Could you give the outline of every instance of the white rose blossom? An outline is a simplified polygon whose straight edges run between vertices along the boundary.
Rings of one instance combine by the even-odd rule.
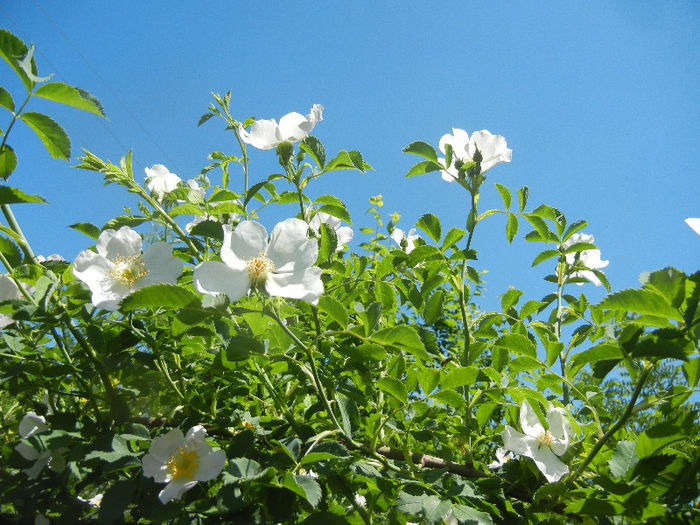
[[[349,226],[342,226],[341,219],[323,212],[319,212],[314,215],[309,223],[309,225],[315,232],[320,233],[320,228],[322,223],[327,224],[335,230],[337,238],[337,246],[336,250],[342,250],[344,245],[350,242],[354,237],[354,232]]]
[[[295,142],[309,135],[316,123],[322,120],[323,105],[314,104],[308,115],[304,116],[296,112],[288,113],[281,118],[278,125],[275,119],[263,119],[254,121],[249,131],[241,128],[239,133],[242,141],[258,149],[265,150],[273,149],[282,142]]]
[[[688,226],[699,235],[700,235],[700,218],[686,218],[685,221]]]
[[[0,278],[0,301],[16,299],[21,299],[22,295],[15,281],[6,275],[2,275]],[[14,322],[14,321],[11,315],[0,313],[0,329],[4,328]]]
[[[92,292],[92,303],[97,307],[110,311],[117,310],[121,300],[132,292],[145,286],[158,283],[167,283],[174,284],[182,271],[182,262],[172,255],[172,247],[164,242],[156,242],[150,245],[142,252],[142,240],[139,234],[127,226],[122,226],[119,230],[107,229],[100,234],[96,245],[97,253],[87,249],[78,255],[74,262],[73,272],[76,277],[86,283]]]
[[[482,156],[481,167],[482,174],[500,162],[510,162],[512,158],[512,150],[507,147],[506,139],[500,135],[495,135],[486,130],[473,132],[470,138],[466,131],[456,128],[452,128],[453,134],[446,134],[441,137],[439,144],[439,148],[442,153],[446,153],[445,147],[448,143],[452,147],[453,155],[450,166],[446,166],[446,170],[441,171],[443,180],[451,182],[458,178],[458,172],[454,161],[459,160],[464,163],[472,161],[477,147]],[[444,163],[445,159],[441,157],[440,161]]]
[[[565,254],[566,262],[571,265],[575,263],[577,254],[578,253],[579,261],[589,270],[581,270],[573,273],[571,277],[582,277],[587,279],[597,286],[602,284],[599,278],[591,270],[597,270],[605,267],[609,264],[609,260],[601,261],[601,251],[598,249],[591,249],[573,253]],[[577,243],[594,243],[594,236],[580,233],[575,233],[566,241],[561,246],[566,249]],[[581,286],[584,283],[576,283]]]
[[[406,253],[411,253],[415,247],[415,240],[421,237],[415,233],[417,229],[413,228],[406,234],[401,228],[395,228],[390,235],[393,241],[402,249],[406,251]]]
[[[198,291],[209,294],[226,294],[232,302],[244,296],[252,289],[263,288],[269,295],[304,300],[315,305],[323,291],[320,268],[313,266],[318,256],[318,244],[316,239],[307,238],[308,225],[303,221],[295,218],[290,218],[278,223],[273,230],[269,240],[265,227],[254,221],[241,221],[233,231],[230,225],[223,225],[224,236],[221,251],[222,262],[212,261],[204,261],[195,268],[193,275],[193,283]]]
[[[159,494],[160,501],[164,504],[174,499],[178,499],[188,490],[195,486],[198,481],[208,481],[217,477],[224,468],[225,460],[225,452],[219,448],[215,450],[205,441],[206,431],[203,426],[198,425],[189,429],[185,436],[178,427],[165,434],[154,439],[147,454],[142,459],[144,476],[151,477],[158,483],[168,483]]]
[[[516,453],[533,459],[538,468],[549,482],[555,482],[569,472],[569,468],[559,458],[568,448],[573,429],[563,408],[555,407],[550,404],[546,416],[548,427],[546,431],[526,399],[521,405],[519,418],[523,433],[519,432],[507,424],[502,434],[504,448]]]
[[[182,180],[179,176],[169,171],[168,168],[161,164],[156,164],[149,168],[145,168],[146,176],[146,187],[159,201],[163,199],[164,195],[172,191],[177,188]]]
[[[66,448],[52,449],[47,448],[39,452],[33,446],[23,441],[15,446],[15,450],[25,459],[34,462],[32,467],[22,470],[30,479],[36,479],[46,465],[52,470],[59,473],[63,471],[65,467],[65,462],[63,455],[67,450]],[[23,417],[19,425],[19,434],[21,439],[27,439],[47,431],[49,428],[44,417],[37,415],[34,411],[29,411]]]

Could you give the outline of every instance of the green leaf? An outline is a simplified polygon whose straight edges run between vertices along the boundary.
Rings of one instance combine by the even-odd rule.
[[[134,227],[139,225],[149,220],[145,217],[137,216],[118,216],[108,221],[103,225],[102,230],[103,231],[107,229],[113,229],[118,230],[120,227],[125,226]]]
[[[690,387],[695,388],[698,384],[699,379],[700,381],[700,357],[694,357],[696,358],[688,359],[683,365],[683,370],[687,380]]]
[[[549,241],[553,235],[550,231],[545,221],[540,217],[535,215],[529,214],[525,214],[524,216],[537,232],[542,240]]]
[[[417,221],[416,226],[425,232],[432,239],[437,243],[440,239],[441,235],[441,227],[439,219],[434,215],[430,213],[425,214]]]
[[[376,299],[381,303],[383,308],[390,311],[396,306],[396,299],[393,288],[390,284],[385,281],[379,281],[375,282],[374,291]]]
[[[349,317],[343,304],[331,296],[327,295],[320,295],[318,303],[318,310],[329,315],[331,319],[337,322],[341,327],[343,329],[347,328]]]
[[[516,354],[529,356],[537,358],[537,353],[535,345],[528,337],[515,333],[507,334],[501,337],[495,342],[495,346],[499,346],[505,348],[511,352]]]
[[[587,226],[587,221],[583,220],[572,222],[566,230],[562,238],[562,242],[564,242],[570,238],[574,234],[581,230]]]
[[[69,226],[71,228],[82,233],[95,240],[97,240],[101,232],[101,231],[98,227],[91,223],[84,222],[82,223],[76,223]]]
[[[252,337],[244,334],[240,334],[232,337],[228,342],[225,349],[222,349],[221,356],[222,365],[226,368],[235,368],[233,361],[242,361],[248,359],[251,354],[263,354],[265,349],[263,343]]]
[[[404,383],[393,377],[389,376],[384,376],[375,383],[378,389],[383,391],[394,397],[403,404],[407,403],[408,399],[408,394]]]
[[[42,197],[38,195],[33,195],[27,194],[16,188],[0,185],[0,204],[34,203],[46,203],[46,200]]]
[[[93,113],[100,116],[105,117],[104,110],[101,103],[97,98],[87,91],[62,82],[50,82],[42,85],[34,91],[34,95]]]
[[[200,216],[204,214],[201,209],[201,208],[193,204],[184,203],[184,204],[178,205],[169,210],[169,216],[174,217],[181,215],[191,215]]]
[[[347,152],[353,166],[354,167],[363,173],[364,173],[366,169],[371,169],[371,166],[364,162],[362,155],[359,151],[353,150]]]
[[[509,209],[512,201],[512,196],[510,190],[505,186],[501,184],[497,183],[495,185],[500,194],[503,201],[506,209]]]
[[[612,475],[616,477],[624,477],[628,470],[638,462],[638,459],[635,452],[636,443],[632,441],[619,441],[612,456],[608,462]]]
[[[28,48],[22,40],[10,32],[4,29],[0,29],[0,55],[13,69],[22,81],[27,91],[30,92],[34,84],[23,70],[18,61],[27,54]],[[35,63],[34,65],[34,71],[36,71]]]
[[[322,491],[320,486],[316,480],[310,476],[302,475],[292,475],[288,472],[286,472],[284,477],[283,486],[291,490],[307,500],[312,507],[316,507],[321,500],[322,495]]]
[[[453,505],[452,508],[454,517],[461,523],[466,523],[478,525],[493,525],[493,520],[489,514],[464,505]]]
[[[623,359],[625,355],[620,347],[607,343],[603,343],[583,351],[575,355],[569,362],[569,376],[575,376],[582,367],[587,364],[592,364],[601,361],[610,361]]]
[[[337,248],[338,244],[337,234],[334,228],[325,223],[321,223],[319,228],[320,234],[320,239],[318,245],[318,255],[316,264],[318,265],[322,264],[331,259]]]
[[[337,393],[336,397],[341,417],[343,429],[346,435],[352,437],[358,433],[360,426],[360,416],[358,408],[354,401],[341,393]]]
[[[172,308],[176,309],[183,308],[193,303],[199,302],[199,298],[195,293],[184,287],[171,284],[153,284],[137,290],[123,299],[121,305],[122,311],[131,311],[140,308]]]
[[[640,434],[637,440],[636,449],[637,458],[642,459],[651,456],[662,448],[667,446],[674,442],[689,438],[688,429],[693,428],[695,417],[695,413],[686,411],[672,421],[666,421],[658,424]]]
[[[470,386],[475,382],[479,374],[479,370],[473,366],[468,366],[466,367],[456,368],[448,371],[441,380],[440,385],[446,389],[452,389],[463,386]]]
[[[394,346],[420,358],[428,360],[429,356],[419,335],[413,327],[406,325],[397,325],[399,326],[385,328],[377,331],[370,335],[370,339],[375,343]]]
[[[551,249],[547,249],[538,254],[533,261],[531,266],[533,267],[544,261],[560,255],[562,254],[559,250]]]
[[[70,158],[71,144],[69,137],[63,128],[51,118],[43,114],[34,112],[25,112],[20,115],[20,119],[30,126],[41,140],[52,157],[67,160]]]
[[[516,215],[508,211],[508,216],[507,220],[506,229],[505,231],[508,242],[511,243],[517,233],[519,225],[518,220]]]
[[[326,159],[324,147],[320,140],[313,136],[309,135],[302,140],[299,145],[300,148],[311,156],[321,169],[324,167]]]
[[[565,249],[564,253],[568,254],[571,253],[581,252],[587,250],[593,250],[598,248],[594,244],[583,242],[579,242],[573,244]]]
[[[130,504],[139,482],[136,478],[128,480],[120,480],[113,482],[105,492],[101,503],[99,507],[99,521],[100,525],[109,525],[113,523],[122,521],[124,512]]]
[[[451,228],[446,234],[442,244],[441,248],[443,252],[455,244],[464,237],[466,233],[464,230],[457,228]]]
[[[8,261],[13,267],[20,265],[22,261],[22,255],[20,250],[16,244],[9,239],[4,237],[0,236],[0,253],[2,253]]]
[[[683,321],[683,317],[680,311],[672,306],[670,302],[662,295],[650,289],[627,289],[612,294],[603,299],[599,306],[606,309],[643,314],[647,314],[679,321]]]
[[[504,312],[517,304],[520,298],[524,292],[520,290],[513,287],[509,287],[509,289],[500,297],[502,297],[501,301],[502,309]]]
[[[442,318],[443,314],[444,291],[442,289],[438,289],[435,293],[432,294],[424,304],[423,315],[426,323],[433,324],[437,322]]]
[[[4,107],[10,111],[10,112],[14,112],[15,108],[14,102],[10,93],[6,88],[0,86],[0,105]]]
[[[521,214],[524,210],[527,203],[529,192],[529,190],[527,186],[523,186],[522,188],[518,190],[519,203],[520,207]]]
[[[320,207],[318,211],[321,212],[326,213],[342,220],[349,224],[353,224],[351,218],[347,210],[344,206],[340,206],[329,204],[327,204]]]
[[[197,125],[198,127],[205,123],[206,122],[211,118],[215,116],[215,114],[210,112],[203,114],[200,118]]]
[[[407,172],[406,177],[410,177],[436,171],[442,170],[444,168],[435,162],[430,160],[426,160],[417,163]]]
[[[453,389],[447,389],[443,387],[441,390],[431,395],[430,398],[433,399],[439,403],[443,403],[451,406],[455,408],[460,410],[465,408],[466,404],[464,397]]]
[[[415,154],[423,157],[434,163],[438,162],[437,154],[434,148],[429,144],[423,141],[416,141],[409,144],[402,149],[403,152]]]
[[[4,144],[0,149],[0,178],[6,179],[16,169],[17,165],[17,156],[13,149],[7,144]]]
[[[419,385],[422,388],[425,395],[430,395],[438,385],[440,381],[440,373],[439,369],[418,367],[416,373]]]

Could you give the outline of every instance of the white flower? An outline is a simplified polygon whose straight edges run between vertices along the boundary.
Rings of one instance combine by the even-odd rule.
[[[406,234],[402,229],[398,228],[394,228],[390,236],[395,243],[402,249],[409,253],[415,248],[415,240],[421,237],[415,233],[417,229],[413,228]]]
[[[487,465],[489,469],[494,469],[499,468],[509,461],[514,458],[515,454],[506,450],[506,449],[500,447],[495,450],[496,458],[497,459]]]
[[[458,177],[458,172],[454,161],[459,160],[464,163],[472,161],[477,148],[482,155],[481,172],[485,172],[500,162],[510,162],[512,158],[512,150],[507,147],[507,143],[504,137],[500,135],[494,135],[487,130],[475,131],[470,138],[466,131],[453,127],[453,135],[446,134],[441,137],[439,144],[440,151],[445,155],[445,145],[449,144],[453,150],[453,156],[451,164],[442,173],[442,178],[450,183]],[[443,157],[440,162],[446,161]]]
[[[307,117],[295,112],[289,113],[281,118],[279,124],[274,119],[266,120],[256,120],[252,125],[249,132],[241,127],[240,134],[242,141],[258,149],[266,150],[274,148],[283,141],[295,142],[309,135],[316,123],[322,120],[323,105],[314,104]]]
[[[143,471],[145,476],[154,478],[156,483],[167,483],[166,487],[159,493],[159,499],[164,504],[173,499],[178,499],[188,490],[195,486],[198,481],[209,481],[218,476],[223,469],[225,461],[225,452],[220,449],[213,450],[211,446],[205,441],[206,431],[202,425],[191,427],[184,437],[181,430],[176,428],[161,436],[154,438],[148,453],[142,459]]]
[[[0,301],[15,299],[21,299],[22,295],[15,281],[6,275],[2,275],[0,278]],[[14,322],[13,318],[7,314],[0,313],[0,329],[4,328]]]
[[[688,226],[692,229],[699,235],[700,235],[700,218],[686,218],[685,221]]]
[[[603,268],[609,264],[609,260],[601,261],[601,251],[597,249],[590,249],[575,253],[569,253],[565,255],[566,261],[569,265],[574,264],[578,255],[579,262],[589,270],[582,270],[572,273],[572,277],[582,277],[587,279],[592,282],[597,286],[601,286],[601,281],[591,270]],[[575,233],[566,241],[562,244],[562,248],[566,249],[577,243],[594,243],[594,236],[580,233]],[[576,283],[581,285],[584,283]]]
[[[321,269],[313,265],[318,255],[318,240],[307,238],[307,223],[293,217],[277,224],[273,230],[268,243],[267,231],[262,225],[254,221],[241,221],[233,231],[230,225],[223,225],[224,236],[221,252],[222,263],[215,261],[204,261],[195,268],[192,280],[197,290],[203,293],[212,294],[222,293],[227,295],[231,301],[235,301],[248,293],[251,289],[264,288],[270,295],[302,300],[315,304],[323,291],[323,284],[321,280]]]
[[[100,507],[101,504],[103,499],[103,495],[102,493],[98,493],[93,497],[86,500],[79,496],[77,497],[78,501],[82,502],[94,507]]]
[[[44,467],[48,465],[50,469],[56,472],[62,472],[65,467],[65,461],[62,455],[68,450],[65,448],[55,449],[45,449],[40,452],[28,443],[23,441],[15,446],[15,450],[25,459],[34,462],[33,466],[22,471],[31,479],[36,479]],[[26,413],[20,422],[19,427],[19,434],[22,439],[27,439],[44,432],[49,429],[44,417],[31,411]]]
[[[366,507],[366,497],[361,494],[355,494],[354,498],[356,503],[360,506],[362,507]]]
[[[36,256],[36,258],[37,262],[41,263],[50,262],[61,262],[63,263],[67,262],[64,257],[59,254],[52,254],[47,257],[44,257],[44,256],[40,254]]]
[[[146,188],[160,201],[164,196],[166,194],[177,188],[182,179],[175,174],[170,172],[167,167],[161,164],[156,164],[149,168],[145,168],[146,175]]]
[[[90,250],[83,251],[74,260],[73,274],[88,285],[92,293],[92,303],[97,307],[110,311],[117,310],[122,299],[133,291],[148,285],[158,283],[175,283],[182,270],[182,262],[172,256],[172,246],[162,242],[156,242],[150,245],[142,252],[142,240],[139,234],[127,226],[123,226],[117,231],[110,229],[104,230],[100,235],[96,245],[97,253]]]
[[[341,225],[342,221],[338,218],[323,212],[317,212],[312,218],[309,225],[316,233],[320,232],[320,227],[321,223],[327,224],[335,230],[337,237],[337,250],[342,250],[344,246],[352,240],[354,236],[354,232],[350,227]]]
[[[526,399],[520,406],[520,423],[524,434],[519,432],[507,425],[502,433],[504,448],[524,456],[532,458],[539,469],[550,483],[556,481],[569,472],[569,468],[558,457],[565,453],[569,445],[569,440],[573,430],[564,409],[550,405],[546,415],[547,422],[549,429],[545,430]]]

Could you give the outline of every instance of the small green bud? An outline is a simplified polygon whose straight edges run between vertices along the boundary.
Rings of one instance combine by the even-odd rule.
[[[276,150],[279,160],[280,165],[286,166],[289,162],[294,153],[293,143],[285,141],[278,144]]]

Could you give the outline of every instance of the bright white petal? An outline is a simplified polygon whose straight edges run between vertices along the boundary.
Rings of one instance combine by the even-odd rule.
[[[520,421],[523,432],[529,436],[533,437],[537,437],[544,432],[544,428],[534,411],[527,400],[524,400],[521,405],[520,410]]]
[[[281,139],[292,142],[300,140],[309,135],[318,121],[322,120],[322,116],[323,106],[316,104],[311,109],[310,113],[306,116],[302,116],[301,114],[294,112],[287,114],[280,119],[279,128]]]
[[[247,294],[250,288],[250,281],[247,270],[234,270],[230,268],[225,264],[214,261],[204,261],[195,268],[193,275],[193,282],[196,289],[200,292],[212,295],[217,294],[226,294],[232,302],[237,300]]]
[[[439,142],[439,148],[442,153],[445,154],[445,145],[448,144],[452,147],[455,157],[463,160],[467,159],[467,149],[469,142],[469,135],[465,130],[457,128],[452,128],[453,135],[447,134],[442,136]]]
[[[221,251],[221,257],[223,262],[233,269],[246,268],[245,261],[258,256],[267,250],[267,231],[263,225],[255,221],[250,221],[246,220],[239,223],[235,230],[231,231],[230,226],[226,225],[223,226],[224,238]]]
[[[402,229],[398,228],[394,228],[390,235],[391,238],[400,248],[402,240],[405,238],[405,233]]]
[[[23,417],[19,424],[19,434],[21,438],[25,439],[39,433],[45,432],[49,428],[44,417],[38,415],[32,411],[28,411]]]
[[[152,455],[159,463],[165,464],[176,450],[184,445],[185,441],[183,433],[179,428],[176,428],[163,435],[157,437],[153,440],[148,453]]]
[[[23,470],[27,476],[31,479],[36,479],[39,475],[43,469],[49,462],[51,458],[51,451],[43,451],[38,458],[32,467]]]
[[[167,464],[158,460],[152,453],[147,453],[142,458],[143,474],[147,477],[151,477],[158,483],[170,482],[171,476],[167,469]]]
[[[146,185],[147,189],[161,199],[165,193],[172,191],[177,188],[181,180],[176,174],[172,173],[162,164],[156,164],[149,168],[145,168],[146,175]]]
[[[536,438],[531,436],[526,435],[519,432],[509,425],[505,425],[505,429],[501,435],[504,444],[504,448],[517,453],[531,458],[539,444]]]
[[[532,457],[538,468],[544,475],[549,482],[553,482],[557,481],[563,476],[569,472],[568,466],[561,461],[552,451],[548,446],[542,445],[535,453]]]
[[[317,267],[313,266],[293,273],[269,274],[266,281],[265,286],[268,293],[273,296],[277,296],[303,300],[313,304],[317,303],[319,298],[323,293],[323,284],[321,278],[321,269]]]
[[[197,481],[189,481],[182,478],[177,478],[168,483],[165,487],[159,494],[159,498],[162,503],[165,504],[172,500],[179,500],[184,493],[196,485]]]
[[[199,481],[208,481],[217,477],[224,468],[226,456],[224,451],[220,449],[216,449],[204,456],[200,456],[200,462],[198,471],[195,476],[195,479]]]
[[[338,249],[341,249],[342,246],[350,242],[354,238],[354,234],[353,230],[349,227],[345,226],[342,226],[336,230],[337,238]]]
[[[185,442],[188,444],[206,444],[206,429],[201,425],[195,425],[189,429],[185,437]]]
[[[568,240],[561,244],[563,248],[567,249],[573,245],[579,243],[589,243],[594,244],[594,236],[589,234],[575,233]],[[573,256],[575,254],[567,254],[567,262],[569,255]]]
[[[97,252],[110,260],[113,260],[120,256],[125,258],[141,254],[142,240],[139,234],[127,226],[123,226],[118,230],[108,229],[103,231],[100,235],[96,244]]]
[[[470,159],[475,151],[474,146],[476,146],[482,154],[481,170],[484,172],[501,162],[510,162],[512,159],[512,150],[508,148],[505,138],[500,135],[495,135],[486,130],[481,130],[473,133],[470,140]]]
[[[249,132],[241,128],[240,131],[241,140],[246,143],[258,149],[265,150],[275,148],[282,140],[277,122],[273,119],[267,120],[257,120],[252,124]]]
[[[137,282],[141,286],[157,283],[164,283],[175,284],[182,271],[183,263],[172,255],[172,248],[169,244],[162,242],[155,242],[147,247],[143,254],[142,259],[148,272],[143,278]]]
[[[550,406],[546,416],[549,430],[555,439],[551,446],[552,451],[559,456],[565,453],[569,445],[570,438],[573,433],[573,429],[564,409],[559,407]]]
[[[29,461],[33,461],[39,458],[39,454],[35,448],[24,442],[21,442],[15,446],[15,450],[25,459]]]
[[[700,235],[700,218],[686,218],[685,221],[688,226],[692,229],[699,235]]]
[[[13,299],[17,299],[22,297],[21,293],[15,281],[7,276],[3,275],[0,278],[0,301],[5,300]]]
[[[299,219],[291,218],[278,223],[273,230],[270,239],[270,243],[267,249],[267,255],[274,265],[276,273],[295,272],[313,266],[318,256],[318,241],[307,237],[308,224]]]

